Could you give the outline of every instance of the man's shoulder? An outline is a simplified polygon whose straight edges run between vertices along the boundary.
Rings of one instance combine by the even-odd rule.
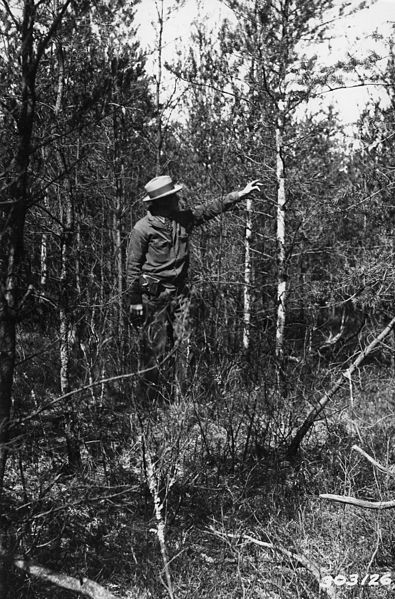
[[[133,228],[136,231],[140,233],[144,233],[148,231],[150,225],[149,222],[148,215],[145,215],[145,216],[139,219],[135,224]]]

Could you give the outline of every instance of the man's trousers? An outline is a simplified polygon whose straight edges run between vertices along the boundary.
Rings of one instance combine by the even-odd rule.
[[[180,394],[185,392],[187,387],[187,372],[189,359],[191,326],[190,317],[190,299],[188,295],[164,290],[156,298],[143,295],[144,319],[140,336],[140,351],[139,370],[143,371],[137,384],[136,395],[138,404],[143,407],[149,407],[152,403],[170,401]]]

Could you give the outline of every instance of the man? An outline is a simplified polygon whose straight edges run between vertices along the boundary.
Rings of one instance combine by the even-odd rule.
[[[223,199],[217,199],[206,205],[200,205],[192,209],[180,209],[178,193],[183,185],[175,185],[169,176],[159,176],[149,181],[145,187],[147,195],[143,200],[148,209],[147,215],[137,222],[131,233],[127,259],[127,284],[130,307],[130,314],[132,321],[144,319],[142,333],[141,368],[148,371],[140,382],[137,393],[138,400],[144,403],[159,396],[166,387],[167,379],[160,381],[161,369],[161,362],[165,361],[168,349],[174,347],[179,355],[176,361],[175,381],[176,387],[181,388],[186,379],[186,374],[189,328],[189,295],[187,287],[187,279],[189,263],[189,235],[194,228],[228,210],[252,192],[261,190],[259,180],[251,181],[243,190],[230,193]]]

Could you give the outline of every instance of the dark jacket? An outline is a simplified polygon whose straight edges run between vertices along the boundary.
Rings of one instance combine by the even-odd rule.
[[[170,220],[149,213],[137,222],[131,233],[127,253],[127,281],[128,299],[130,304],[138,304],[142,302],[142,292],[140,278],[142,274],[150,275],[160,281],[165,286],[173,286],[178,289],[182,289],[186,282],[189,263],[189,235],[194,228],[230,209],[241,199],[239,192],[232,192],[223,199],[217,199],[204,206],[200,205],[191,210],[180,210],[173,214]]]

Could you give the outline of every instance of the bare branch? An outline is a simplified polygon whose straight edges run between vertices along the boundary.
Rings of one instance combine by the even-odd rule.
[[[324,395],[313,409],[312,409],[303,423],[297,431],[287,450],[287,456],[290,458],[294,457],[304,437],[310,429],[316,419],[331,399],[343,385],[345,381],[349,379],[352,374],[360,365],[363,361],[376,347],[391,331],[395,325],[395,316],[378,336],[362,351],[359,354],[346,371],[342,372],[329,391]]]
[[[395,475],[395,466],[393,465],[386,467],[381,464],[378,462],[357,445],[353,445],[351,450],[354,450],[358,452],[364,457],[376,468],[383,473],[394,477]]]
[[[369,509],[378,510],[391,509],[395,508],[395,500],[383,501],[373,502],[375,501],[362,500],[349,496],[345,496],[330,494],[320,494],[320,498],[351,505],[362,508]]]

